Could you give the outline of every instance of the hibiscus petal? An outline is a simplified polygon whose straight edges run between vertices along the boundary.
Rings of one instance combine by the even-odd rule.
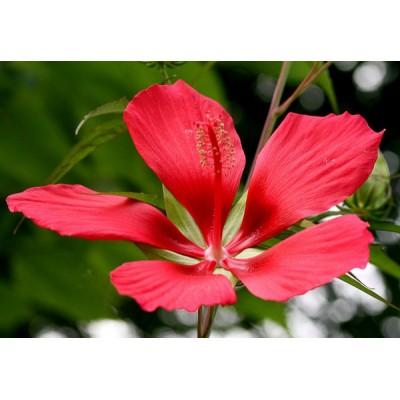
[[[221,201],[221,226],[223,226],[239,185],[245,162],[244,154],[231,117],[217,102],[200,94],[181,80],[172,85],[155,85],[139,93],[129,104],[123,115],[136,148],[146,162],[173,195],[190,213],[199,226],[206,239],[210,237],[214,222],[214,214],[215,192]],[[219,119],[225,132],[223,137],[215,139],[213,147],[206,133],[199,132],[199,124],[207,124],[211,119]],[[217,167],[221,169],[222,183],[219,188],[215,187],[215,179],[216,164],[213,151],[217,151],[217,145],[221,162]]]
[[[338,116],[332,114],[324,117],[307,116],[290,113],[272,136],[258,157],[249,190],[243,222],[238,234],[227,247],[231,252],[239,252],[277,234],[302,219],[322,212],[339,203],[356,191],[364,182],[371,173],[378,154],[378,148],[383,132],[377,133],[370,129],[366,122],[361,116],[345,113]]]
[[[31,188],[19,193],[8,196],[7,201],[10,211],[15,212],[22,212],[26,217],[30,218],[39,226],[53,230],[62,235],[71,236],[87,239],[114,240],[126,240],[134,242],[147,244],[196,257],[204,256],[204,250],[186,239],[170,221],[157,209],[147,204],[120,196],[101,194],[80,185],[72,185],[58,184]]]
[[[207,260],[195,265],[188,266],[164,261],[142,261],[125,263],[111,273],[111,281],[121,295],[127,295],[135,299],[142,309],[149,312],[161,307],[167,310],[184,309],[190,312],[196,311],[201,305],[208,306],[232,304],[236,302],[236,294],[229,280],[224,275],[215,275],[210,273],[210,267],[213,267],[212,262]]]
[[[226,267],[239,278],[254,295],[266,300],[285,301],[294,296],[299,295],[324,284],[348,272],[354,268],[365,268],[369,258],[369,250],[368,246],[373,240],[373,236],[367,229],[368,224],[353,215],[348,215],[308,228],[286,239],[260,255],[249,259],[236,259],[232,258],[225,261]]]

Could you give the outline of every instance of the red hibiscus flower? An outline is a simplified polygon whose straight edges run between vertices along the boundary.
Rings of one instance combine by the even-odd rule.
[[[362,117],[348,114],[314,117],[290,113],[279,126],[257,158],[244,206],[243,220],[224,230],[244,169],[245,157],[231,117],[218,103],[200,94],[181,80],[172,85],[155,85],[139,93],[126,108],[124,118],[137,150],[172,195],[187,211],[188,225],[180,224],[179,229],[160,211],[151,205],[120,196],[101,194],[79,185],[53,185],[32,188],[7,198],[9,210],[22,212],[40,226],[65,235],[91,239],[131,241],[159,254],[161,259],[125,263],[111,273],[111,280],[120,294],[131,296],[145,311],[152,311],[159,307],[195,311],[202,305],[208,306],[233,304],[236,300],[234,284],[238,278],[255,295],[265,300],[284,301],[324,284],[356,267],[365,268],[369,258],[368,245],[374,240],[366,224],[354,215],[342,216],[301,231],[266,250],[256,250],[256,246],[280,233],[306,217],[320,213],[339,203],[356,191],[369,176],[373,168],[382,134],[372,131]]]

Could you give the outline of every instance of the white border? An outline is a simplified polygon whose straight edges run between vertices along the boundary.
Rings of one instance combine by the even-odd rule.
[[[4,60],[213,60],[400,60],[400,49],[398,45],[399,29],[396,3],[391,0],[353,2],[346,0],[327,2],[316,0],[288,1],[232,0],[172,1],[150,0],[144,2],[125,0],[70,1],[15,0],[2,4],[2,21],[0,28],[2,42],[0,58]]]
[[[140,399],[184,399],[199,400],[219,398],[228,399],[266,399],[291,398],[312,400],[348,398],[377,399],[388,393],[397,393],[398,372],[391,360],[399,360],[400,350],[397,340],[367,339],[363,340],[343,339],[216,339],[212,340],[142,339],[97,340],[93,339],[53,339],[49,340],[33,339],[0,339],[1,358],[0,371],[1,380],[0,397],[9,400],[25,398],[42,399],[117,399],[121,396]]]

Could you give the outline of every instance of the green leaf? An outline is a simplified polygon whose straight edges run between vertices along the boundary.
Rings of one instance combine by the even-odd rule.
[[[341,280],[364,292],[365,293],[378,300],[390,307],[395,309],[400,312],[400,308],[399,308],[391,303],[387,300],[377,294],[355,279],[348,275],[345,275],[338,278],[341,279]]]
[[[192,217],[189,213],[175,198],[163,184],[163,189],[165,206],[166,212],[168,217],[187,238],[201,247],[205,248],[206,246],[203,236],[198,226]]]
[[[246,317],[246,319],[252,322],[257,323],[267,319],[272,320],[287,329],[286,316],[286,304],[284,303],[270,301],[266,301],[254,296],[245,288],[242,288],[236,292],[238,300],[235,304],[236,310],[241,314]]]
[[[118,100],[102,105],[95,109],[91,111],[86,115],[84,117],[77,127],[75,132],[76,136],[85,122],[89,119],[97,116],[111,114],[115,113],[122,114],[126,107],[129,101],[125,97]]]
[[[380,269],[383,272],[400,280],[400,265],[389,257],[383,250],[380,245],[370,245],[370,262]]]
[[[77,164],[99,147],[107,143],[116,137],[127,132],[127,129],[121,117],[116,120],[113,120],[103,123],[95,128],[92,133],[82,138],[67,154],[47,180],[48,183],[55,183],[59,180]]]
[[[397,233],[400,233],[400,226],[391,221],[369,221],[370,227],[371,230],[386,231]]]
[[[147,194],[143,193],[127,192],[101,192],[101,194],[109,195],[113,195],[131,198],[131,199],[141,201],[154,206],[162,210],[166,210],[165,209],[164,201],[161,198],[156,195]]]
[[[236,203],[232,208],[229,214],[223,230],[223,245],[227,244],[234,236],[237,232],[239,228],[243,218],[247,197],[248,192],[246,190],[239,199]]]

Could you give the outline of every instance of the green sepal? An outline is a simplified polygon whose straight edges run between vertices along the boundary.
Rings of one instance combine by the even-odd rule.
[[[201,247],[205,248],[206,246],[203,236],[197,224],[186,208],[181,205],[175,198],[169,190],[163,185],[163,189],[165,208],[167,216],[186,237],[194,243]]]
[[[213,274],[226,276],[225,277],[231,282],[233,288],[234,287],[235,287],[238,281],[238,278],[229,271],[223,268],[218,267],[214,270]]]
[[[222,241],[223,245],[226,245],[235,235],[239,229],[243,219],[244,213],[247,197],[248,192],[246,190],[242,195],[236,203],[232,208],[229,214],[223,230],[223,234]]]
[[[281,242],[283,240],[288,238],[296,233],[297,233],[305,229],[306,227],[314,225],[311,221],[307,220],[303,220],[298,223],[290,227],[278,235],[263,242],[259,244],[256,248],[262,250],[266,250]]]
[[[241,259],[245,259],[255,257],[265,252],[265,250],[266,249],[254,247],[256,248],[248,248],[244,250],[240,253],[235,256],[235,258]]]
[[[141,244],[137,244],[139,248],[149,260],[163,260],[185,265],[194,265],[200,262],[199,260],[186,256],[168,250],[160,249],[149,245]]]

